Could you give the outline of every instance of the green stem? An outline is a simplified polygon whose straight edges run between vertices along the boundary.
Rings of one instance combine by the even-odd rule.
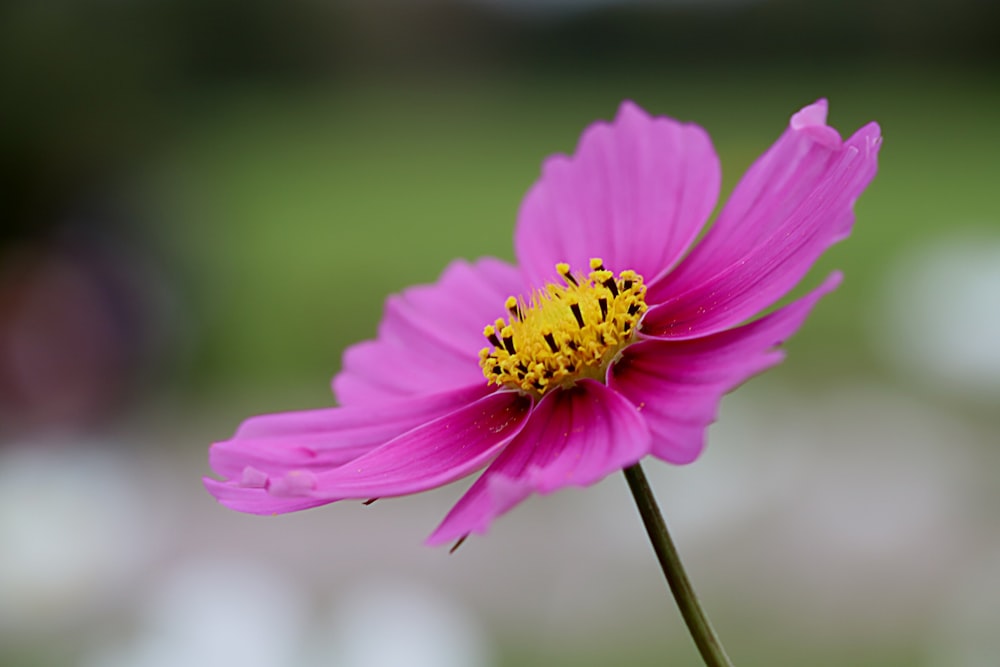
[[[623,470],[644,524],[669,586],[696,645],[707,667],[733,667],[702,608],[687,576],[642,468],[638,463]]]

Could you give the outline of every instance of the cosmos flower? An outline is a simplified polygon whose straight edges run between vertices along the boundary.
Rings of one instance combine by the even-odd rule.
[[[698,126],[652,115],[625,101],[613,122],[597,122],[585,130],[573,156],[551,156],[520,207],[514,242],[518,266],[492,258],[451,263],[436,284],[412,287],[388,299],[376,339],[349,347],[333,387],[340,407],[253,417],[242,424],[231,439],[212,445],[209,464],[222,480],[205,478],[207,489],[226,507],[257,514],[292,512],[340,500],[401,496],[438,487],[485,469],[427,541],[433,545],[485,532],[493,520],[533,493],[547,494],[567,486],[587,486],[650,455],[676,465],[691,462],[700,455],[723,394],[784,358],[777,346],[796,331],[818,299],[841,282],[836,272],[805,296],[760,317],[797,284],[819,256],[852,231],[854,202],[875,175],[881,138],[878,124],[870,123],[845,141],[826,121],[827,103],[824,99],[797,112],[782,136],[747,171],[708,231],[695,243],[716,205],[721,179],[719,161],[706,132]]]

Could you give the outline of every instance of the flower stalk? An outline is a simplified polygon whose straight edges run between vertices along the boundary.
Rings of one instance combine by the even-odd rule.
[[[669,533],[664,519],[640,464],[636,463],[623,471],[643,522],[668,584],[695,643],[707,667],[733,667],[723,647],[701,605],[686,573]]]

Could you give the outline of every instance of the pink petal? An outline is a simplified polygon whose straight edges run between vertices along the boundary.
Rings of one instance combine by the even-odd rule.
[[[460,500],[429,539],[428,544],[438,544],[456,539],[473,532],[485,533],[493,519],[507,511],[533,492],[548,494],[566,486],[585,486],[595,483],[609,474],[635,463],[649,452],[649,431],[634,406],[603,384],[590,380],[582,380],[574,388],[556,391],[543,398],[522,430]]]
[[[517,269],[499,260],[485,257],[472,264],[462,261],[452,262],[435,284],[412,287],[388,299],[376,340],[362,342],[348,349],[344,355],[342,372],[334,378],[333,389],[341,405],[365,404],[420,394],[437,393],[485,380],[478,363],[479,350],[488,345],[482,334],[483,328],[499,317],[507,315],[504,305],[506,297],[523,293],[525,289]]]
[[[648,288],[647,301],[653,305],[644,318],[643,333],[676,339],[702,336],[734,326],[773,304],[795,286],[819,256],[831,245],[849,235],[854,218],[852,205],[875,175],[881,138],[878,124],[868,124],[843,144],[835,130],[825,125],[826,104],[823,100],[795,114],[787,131],[747,172],[711,230],[674,271]]]
[[[557,277],[554,267],[558,262],[568,262],[575,270],[587,270],[590,257],[601,257],[610,270],[634,269],[649,281],[673,265],[695,239],[716,204],[720,182],[720,166],[708,135],[700,127],[663,117],[652,117],[633,103],[625,101],[613,123],[597,122],[585,130],[573,157],[558,155],[545,160],[542,176],[527,194],[520,209],[514,247],[530,284],[540,286]]]
[[[241,480],[248,468],[260,471],[266,476],[281,476],[293,470],[324,471],[341,465],[409,430],[476,401],[493,391],[485,383],[445,393],[370,405],[300,411],[254,417],[245,421],[231,439],[213,444],[209,452],[210,465],[215,473],[230,480]]]
[[[273,514],[294,511],[353,497],[382,497],[423,490],[452,481],[486,464],[521,428],[530,410],[531,400],[514,393],[496,392],[407,431],[374,447],[375,439],[386,434],[392,422],[397,429],[433,401],[429,397],[387,407],[384,414],[371,413],[369,423],[357,416],[364,414],[363,408],[341,408],[331,415],[340,419],[344,435],[342,440],[331,438],[324,449],[299,445],[297,440],[242,440],[238,438],[213,446],[213,469],[230,478],[222,481],[205,478],[205,486],[225,507],[254,514]],[[271,433],[282,428],[280,416],[248,425],[245,433]],[[353,454],[365,450],[357,457],[342,458],[345,450]],[[313,413],[303,418],[306,423],[318,415]],[[393,408],[401,409],[401,416],[391,414]],[[299,427],[292,425],[287,429],[294,433]],[[445,407],[441,400],[436,407]]]
[[[328,503],[328,500],[305,497],[276,497],[270,494],[265,488],[257,487],[245,487],[205,477],[203,481],[205,487],[218,501],[222,505],[227,508],[251,514],[264,515],[282,514],[307,509]]]
[[[471,404],[407,432],[340,467],[316,475],[313,496],[336,500],[340,499],[396,496],[427,490],[452,482],[484,466],[520,431],[532,408],[532,399],[515,392],[497,391]]]
[[[609,385],[639,408],[653,435],[653,455],[672,463],[681,464],[693,461],[703,450],[706,427],[715,420],[722,396],[752,376],[782,361],[783,352],[773,349],[797,330],[820,297],[836,288],[842,277],[835,272],[818,288],[805,297],[749,324],[706,337],[686,340],[645,340],[627,348],[609,376]]]

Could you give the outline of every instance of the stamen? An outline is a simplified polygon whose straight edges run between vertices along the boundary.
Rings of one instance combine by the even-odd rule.
[[[519,306],[518,301],[513,295],[507,298],[505,303],[505,307],[511,315],[511,316],[519,321],[522,321],[522,313]]]
[[[624,271],[617,275],[606,269],[600,258],[590,260],[591,272],[586,275],[572,273],[568,264],[558,264],[556,268],[564,284],[550,283],[541,287],[527,298],[510,296],[504,303],[510,316],[508,322],[501,319],[483,329],[483,334],[493,347],[482,349],[479,354],[480,365],[487,380],[492,384],[517,390],[539,397],[556,388],[572,386],[583,377],[605,382],[607,370],[625,347],[632,343],[646,309],[642,278],[633,271]]]
[[[568,285],[577,286],[579,285],[578,281],[571,275],[569,263],[560,263],[556,265],[556,270],[567,283]]]
[[[544,339],[553,353],[558,352],[558,346],[555,340],[553,333],[550,331],[543,331],[542,335]]]
[[[484,329],[483,334],[487,339],[495,348],[499,348],[502,346],[500,341],[496,334],[496,330],[492,325],[487,325]]]
[[[616,299],[619,295],[618,287],[614,278],[609,278],[603,282],[603,286],[607,288],[612,294]]]
[[[512,328],[508,326],[501,331],[501,336],[504,349],[506,350],[508,354],[513,355],[516,353],[513,339],[513,332]]]

